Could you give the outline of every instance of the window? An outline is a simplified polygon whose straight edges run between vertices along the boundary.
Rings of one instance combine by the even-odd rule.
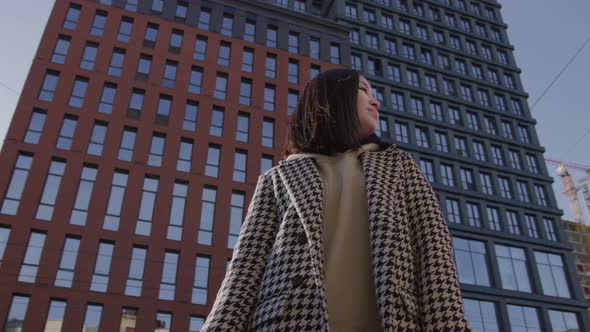
[[[365,43],[366,43],[368,47],[376,49],[378,49],[378,38],[377,34],[368,32],[366,32],[365,37]],[[391,51],[396,48],[394,47],[389,49]]]
[[[461,216],[459,208],[459,201],[456,199],[447,198],[446,200],[446,204],[447,220],[452,223],[461,223]]]
[[[408,126],[408,125],[404,123],[400,123],[396,121],[395,124],[395,137],[396,141],[404,143],[409,143]]]
[[[244,30],[243,39],[246,41],[253,42],[255,41],[256,29],[256,21],[248,19],[247,19],[245,23]]]
[[[518,115],[522,115],[523,113],[520,101],[517,99],[511,99],[511,103],[512,107],[514,113]]]
[[[380,74],[380,63],[378,59],[376,59],[369,57],[367,62],[368,64],[367,74],[375,76],[379,74],[378,73]]]
[[[506,52],[499,50],[497,52],[498,57],[498,61],[499,63],[504,65],[508,65],[508,57]]]
[[[197,36],[195,43],[195,46],[193,54],[193,58],[196,60],[201,61],[205,61],[206,52],[207,48],[207,37]]]
[[[106,211],[103,225],[103,229],[107,230],[118,231],[121,212],[122,204],[123,203],[128,179],[128,175],[125,171],[121,170],[115,170],[112,181],[110,190],[109,199]]]
[[[82,170],[79,184],[70,220],[70,224],[77,225],[86,225],[87,216],[93,190],[97,174],[97,168],[93,165],[85,165]]]
[[[441,45],[444,45],[445,43],[445,37],[443,32],[438,30],[433,30],[433,33],[435,42]]]
[[[524,249],[496,244],[495,246],[498,265],[502,284],[502,288],[512,290],[524,292],[531,292],[531,289],[528,275],[527,262]]]
[[[267,111],[274,112],[275,108],[275,87],[272,85],[270,85],[266,84],[264,90],[264,110]]]
[[[289,59],[288,68],[288,82],[296,84],[298,84],[299,80],[299,76],[298,73],[299,69],[299,65],[297,60]]]
[[[203,72],[202,68],[194,66],[192,66],[190,75],[188,91],[191,93],[196,94],[200,94],[201,92],[202,80],[203,76]]]
[[[113,83],[105,82],[98,107],[98,112],[100,113],[111,114],[113,106],[116,93],[117,86]]]
[[[466,40],[466,46],[467,52],[473,55],[477,55],[477,47],[475,41],[471,40]],[[474,75],[479,79],[483,79],[483,75],[481,71],[481,67],[477,67],[478,71],[477,72],[475,67],[474,70]]]
[[[403,43],[402,46],[402,56],[407,58],[411,60],[415,60],[416,59],[414,46],[413,44]]]
[[[7,227],[1,226],[0,227],[0,267],[2,264],[2,262],[4,254],[7,244],[11,229]]]
[[[380,137],[389,137],[390,135],[389,130],[389,126],[386,118],[380,117],[379,119],[378,126],[375,133]]]
[[[512,331],[541,331],[541,326],[539,320],[538,314],[536,309],[532,307],[528,307],[508,304],[507,307],[510,326]]]
[[[218,57],[217,64],[221,66],[229,66],[230,62],[231,52],[231,44],[226,42],[221,42],[219,48],[219,52]]]
[[[152,23],[148,23],[145,31],[143,44],[144,46],[153,48],[155,46],[157,39],[158,32],[159,26],[156,24]]]
[[[254,54],[254,49],[253,49],[246,47],[243,49],[242,58],[242,65],[241,69],[244,71],[249,72],[253,72]]]
[[[420,60],[425,63],[431,65],[433,65],[433,62],[432,51],[423,49],[421,49],[421,55]],[[429,75],[432,76],[434,75]]]
[[[226,95],[227,87],[227,82],[228,78],[227,74],[221,73],[217,73],[215,85],[214,97],[218,99],[225,99]]]
[[[412,96],[410,99],[411,103],[411,113],[420,116],[424,116],[424,108],[422,99],[415,97]]]
[[[310,80],[314,78],[320,73],[321,69],[322,68],[318,65],[311,64],[310,67]]]
[[[120,326],[119,331],[134,331],[136,326],[138,311],[138,309],[134,308],[124,307],[122,308]]]
[[[461,44],[459,36],[455,35],[450,35],[449,39],[450,43],[450,46],[455,49],[461,49]]]
[[[265,67],[265,73],[266,77],[273,79],[277,78],[276,77],[276,64],[277,58],[276,60],[276,55],[272,54],[267,54],[266,58]]]
[[[273,147],[274,139],[274,122],[273,120],[268,118],[264,118],[263,126],[262,139],[262,146],[271,148]]]
[[[477,227],[481,227],[481,222],[479,205],[476,203],[472,203],[468,202],[466,205],[467,207],[468,223],[470,226]]]
[[[90,289],[92,291],[106,293],[108,286],[110,269],[114,245],[115,244],[103,241],[100,241],[98,251],[96,262],[91,282]]]
[[[504,160],[501,146],[491,145],[490,149],[491,149],[492,162],[495,164],[503,166],[504,164]]]
[[[568,285],[563,262],[563,258],[559,255],[535,251],[535,258],[541,281],[542,290],[544,295],[555,296],[567,298],[571,298],[571,294]]]
[[[518,215],[516,211],[507,210],[506,213],[506,220],[508,228],[508,232],[512,234],[520,235],[521,234],[520,230],[519,221]]]
[[[214,106],[212,111],[211,114],[210,126],[209,131],[209,135],[214,136],[221,137],[223,133],[224,111],[224,109],[220,107],[216,106]]]
[[[207,304],[208,290],[208,280],[210,261],[210,257],[198,256],[195,261],[195,273],[193,285],[191,303],[196,304],[205,305]],[[192,317],[191,320],[192,323]]]
[[[13,295],[10,309],[6,322],[5,331],[22,331],[23,323],[24,323],[30,298],[29,296]]]
[[[224,14],[222,19],[221,34],[224,35],[228,36],[232,36],[234,19],[233,15],[229,14]]]
[[[192,155],[193,145],[193,141],[189,139],[182,138],[180,144],[178,158],[176,168],[177,171],[186,172],[190,172],[191,166]]]
[[[207,8],[201,7],[201,9],[197,26],[199,29],[208,30],[209,30],[211,14],[211,9]]]
[[[548,310],[552,329],[554,331],[564,331],[562,332],[571,331],[581,331],[579,326],[578,319],[576,313],[571,312],[567,312],[555,310]]]
[[[519,198],[522,202],[529,203],[530,203],[530,200],[527,183],[523,181],[517,181],[517,190],[519,197]]]
[[[476,190],[476,189],[473,176],[473,172],[471,169],[461,168],[460,169],[461,181],[463,189],[466,190]]]
[[[434,92],[438,92],[438,86],[436,76],[428,74],[425,74],[425,86],[427,90]]]
[[[156,331],[171,331],[172,313],[164,312],[158,312],[156,316]]]
[[[494,70],[488,69],[489,77],[490,75],[490,80],[492,83],[493,84],[497,85],[501,84],[499,82],[498,73]]]
[[[330,46],[330,62],[334,64],[340,64],[340,45],[336,43],[331,43]]]
[[[53,159],[50,164],[42,195],[38,207],[36,215],[36,219],[51,221],[55,205],[57,199],[62,178],[65,171],[65,161]]]
[[[482,106],[489,107],[490,105],[488,92],[485,90],[478,90],[479,97],[480,101],[480,103]]]
[[[236,131],[236,136],[235,138],[237,141],[246,143],[248,142],[249,128],[249,120],[250,118],[248,113],[240,112],[239,111],[238,116]]]
[[[528,236],[534,238],[539,238],[539,235],[537,227],[537,223],[536,219],[534,215],[526,214],[525,215],[525,224]]]
[[[512,127],[510,123],[506,121],[502,121],[503,137],[509,139],[513,139],[514,135]]]
[[[18,281],[21,282],[31,283],[35,283],[36,278],[45,242],[46,237],[45,233],[36,232],[32,231],[30,235],[24,259],[19,272]]]
[[[126,2],[125,9],[128,10],[133,11],[137,11],[138,1],[139,0],[127,0]]]
[[[388,15],[382,14],[381,17],[381,25],[385,28],[389,30],[393,30],[393,17]],[[409,22],[405,21],[404,23],[408,24],[408,30],[409,28]],[[401,25],[401,20],[400,22],[400,27]]]
[[[218,177],[219,168],[220,150],[220,146],[215,144],[210,144],[208,148],[207,158],[205,172],[206,176],[214,177]]]
[[[376,15],[374,10],[368,9],[364,9],[363,12],[363,18],[365,22],[370,23],[376,23]]]
[[[186,205],[186,200],[188,189],[188,184],[180,181],[175,181],[173,189],[172,204],[171,208],[170,213],[169,223],[167,231],[167,239],[181,241],[182,239],[182,230],[184,218],[184,213]]]
[[[497,135],[497,132],[496,123],[493,117],[484,116],[484,126],[488,134],[495,136]]]
[[[123,17],[120,24],[118,33],[117,37],[116,37],[118,41],[125,43],[128,43],[130,39],[132,30],[133,23],[133,19],[128,17]]]
[[[484,286],[490,286],[489,275],[487,265],[487,254],[484,242],[453,237],[453,244],[458,273],[460,282],[463,283]]]
[[[56,144],[56,148],[64,150],[70,150],[73,138],[77,125],[77,117],[72,116],[65,114],[64,118],[58,139]]]
[[[447,152],[449,151],[446,133],[440,132],[435,132],[435,136],[436,148],[439,151],[443,152]]]
[[[64,245],[57,273],[55,280],[55,286],[67,288],[71,288],[75,272],[80,244],[80,239],[75,237],[67,236],[65,239]]]
[[[518,129],[520,137],[522,142],[529,144],[531,143],[530,141],[530,137],[529,132],[527,127],[523,126],[518,126]]]
[[[62,64],[65,62],[65,59],[70,45],[71,37],[62,35],[59,35],[58,39],[51,58],[51,61],[55,63]]]
[[[245,195],[243,192],[233,191],[231,197],[230,223],[228,237],[228,248],[233,249],[238,239],[243,218],[243,211],[244,207]]]
[[[461,114],[459,109],[455,107],[450,107],[448,108],[449,116],[449,122],[454,125],[462,126],[463,125],[463,121],[461,117]]]
[[[518,151],[509,149],[509,157],[511,165],[511,167],[515,168],[516,169],[522,169],[521,166],[520,156]]]
[[[493,207],[487,207],[486,209],[487,213],[488,223],[490,230],[499,231],[501,231],[501,225],[499,219],[499,213],[497,208]]]
[[[494,194],[494,190],[491,181],[491,175],[487,173],[480,173],[480,179],[482,192],[486,194],[492,195]]]
[[[495,305],[493,302],[484,301],[469,299],[464,299],[465,315],[470,324],[475,331],[490,332],[495,332],[499,331],[498,322]]]
[[[350,3],[346,2],[348,3],[345,3],[345,16],[350,17],[355,19],[358,18],[358,14],[357,9],[355,4]]]
[[[399,66],[398,65],[388,64],[387,67],[387,78],[388,78],[393,81],[397,82],[401,82],[401,70]]]
[[[242,78],[240,84],[240,90],[239,103],[243,105],[249,106],[251,104],[252,84],[252,80],[251,80],[247,78]]]
[[[461,92],[462,98],[468,102],[473,102],[473,99],[471,87],[468,85],[461,84]]]
[[[452,165],[446,164],[441,163],[440,167],[442,184],[444,185],[451,186],[455,186],[454,176],[453,172],[453,168]]]
[[[163,11],[164,1],[165,0],[153,0],[152,5],[152,11],[154,11],[160,13]]]
[[[95,304],[88,304],[86,308],[84,323],[82,329],[85,331],[99,331],[100,327],[100,323],[101,319],[103,306]]]
[[[174,61],[166,61],[162,82],[162,86],[166,88],[174,88],[175,86],[175,81],[177,73],[178,63]]]
[[[269,155],[265,155],[263,154],[261,158],[260,167],[260,174],[262,174],[264,173],[273,167],[273,157]]]
[[[82,108],[88,85],[88,79],[83,77],[76,77],[76,79],[74,82],[70,97],[68,102],[69,106],[76,108]]]
[[[103,11],[99,10],[97,10],[94,17],[90,31],[90,34],[96,36],[102,36],[103,34],[107,16],[107,13]],[[77,21],[79,17],[79,11],[76,20]],[[68,27],[63,26],[66,28]],[[67,21],[67,16],[66,19]],[[73,30],[76,28],[72,29]]]
[[[163,300],[168,300],[173,301],[175,297],[176,283],[176,276],[178,268],[178,260],[179,254],[175,252],[166,251],[164,257],[163,269],[159,291],[158,299]]]
[[[420,83],[418,71],[410,69],[408,69],[407,72],[407,83],[412,86],[416,87],[420,87]]]
[[[557,236],[553,219],[547,218],[543,218],[543,224],[545,231],[546,236],[548,240],[553,241],[558,241]]]
[[[234,159],[233,178],[232,176],[233,181],[240,182],[244,183],[246,179],[246,172],[247,156],[247,152],[243,150],[236,150],[234,154]]]
[[[147,162],[147,166],[161,167],[164,153],[165,140],[166,138],[164,134],[154,133],[152,136],[150,149]]]
[[[289,32],[288,39],[288,52],[297,54],[298,52],[299,54],[299,33],[295,32]]]
[[[141,196],[139,211],[135,232],[135,234],[149,236],[151,233],[151,227],[153,219],[153,212],[155,208],[157,190],[159,181],[158,177],[147,174],[144,179]]]
[[[421,127],[416,127],[416,143],[420,146],[424,148],[428,148],[430,145],[428,142],[428,129]]]
[[[473,150],[475,159],[481,161],[487,161],[487,159],[485,151],[483,142],[475,141],[473,141]]]
[[[135,142],[137,131],[135,128],[129,127],[125,127],[123,133],[119,150],[118,155],[118,160],[128,161],[132,160]]]
[[[316,37],[310,37],[309,40],[309,57],[313,59],[319,59],[320,57],[320,39]],[[358,31],[354,30],[353,30],[349,33],[351,33],[351,39],[354,31],[355,32],[357,33],[356,40],[357,45],[359,41]],[[356,42],[352,40],[351,40],[351,42]]]
[[[182,21],[187,18],[188,3],[180,1],[178,1],[176,7],[175,17],[177,21]]]
[[[152,61],[152,56],[144,54],[141,54],[140,57],[135,78],[136,80],[145,81],[146,81],[149,75],[151,65]]]
[[[297,107],[297,100],[299,100],[299,93],[298,91],[289,89],[289,91],[287,97],[287,111],[288,115],[294,114],[292,113],[295,112],[295,107]]]
[[[198,109],[198,103],[190,100],[186,102],[183,124],[183,129],[185,130],[194,132],[196,129]]]
[[[81,6],[76,4],[70,4],[70,5],[66,14],[66,15],[63,26],[65,29],[74,30],[76,29],[76,26],[79,19],[80,14]]]
[[[506,102],[503,96],[501,95],[496,94],[495,97],[496,107],[497,105],[498,110],[505,112],[507,109]]]
[[[429,160],[421,159],[419,163],[419,166],[421,171],[426,177],[429,182],[433,182],[435,181],[433,169],[433,162]]]
[[[423,40],[427,40],[429,39],[429,35],[427,27],[419,24],[417,24],[416,27],[416,31],[418,38]]]
[[[515,89],[516,87],[515,81],[513,76],[509,74],[504,74],[505,82],[506,82],[506,86],[511,89]]]
[[[216,194],[217,190],[213,187],[204,187],[202,193],[202,199],[199,229],[197,239],[197,244],[207,245],[211,246],[212,240],[213,226],[214,222],[216,199]],[[194,297],[193,302],[194,304]]]
[[[455,138],[454,136],[455,148],[456,150],[459,155],[466,157],[468,157],[468,153],[466,139],[463,137],[456,136]]]
[[[142,247],[134,246],[132,249],[129,271],[126,282],[125,291],[125,295],[130,296],[141,296],[143,283],[143,279],[145,264],[147,253],[147,249]]]
[[[351,54],[351,66],[353,69],[361,71],[362,69],[362,60],[360,55],[355,54]]]
[[[443,93],[444,91],[445,95],[452,96],[457,96],[457,91],[456,86],[453,80],[445,78],[443,78]]]
[[[499,176],[498,179],[499,189],[501,197],[508,199],[512,199],[512,192],[510,182],[508,178],[507,177]]]
[[[278,47],[277,46],[277,44],[278,28],[276,27],[268,25],[266,32],[266,46],[274,48]]]
[[[120,77],[122,72],[125,55],[125,50],[117,48],[115,48],[112,54],[109,67],[107,73],[112,76]]]
[[[34,109],[32,113],[24,139],[24,143],[34,144],[38,144],[44,125],[46,117],[46,112],[42,110],[38,109]]]

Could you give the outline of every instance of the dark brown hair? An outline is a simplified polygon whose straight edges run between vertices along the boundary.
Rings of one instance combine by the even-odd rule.
[[[336,152],[342,152],[359,147],[363,144],[373,142],[378,144],[383,148],[388,146],[374,134],[364,139],[358,136],[359,121],[357,110],[357,100],[360,72],[352,69],[333,69],[321,73],[307,83],[294,112],[291,117],[284,152],[285,157],[292,154],[309,152],[329,155]]]

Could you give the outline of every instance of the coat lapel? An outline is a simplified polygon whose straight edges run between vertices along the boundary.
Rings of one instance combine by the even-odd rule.
[[[294,160],[283,162],[279,165],[279,174],[287,190],[289,196],[301,220],[311,247],[314,270],[314,276],[317,285],[324,285],[323,222],[323,184],[318,169],[311,158],[302,158]],[[322,296],[324,291],[322,287]]]

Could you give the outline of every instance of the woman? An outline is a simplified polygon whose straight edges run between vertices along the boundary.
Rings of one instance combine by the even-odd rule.
[[[434,193],[409,154],[380,141],[374,133],[379,119],[378,111],[380,104],[373,96],[370,84],[359,72],[348,69],[336,69],[321,73],[308,83],[292,117],[286,147],[286,159],[260,177],[226,276],[202,331],[470,331],[464,312],[457,278],[449,232]]]

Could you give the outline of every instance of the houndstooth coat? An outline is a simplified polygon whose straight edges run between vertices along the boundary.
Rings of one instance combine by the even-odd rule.
[[[322,232],[322,210],[323,186],[319,171],[311,157],[284,161],[260,177],[233,254],[232,260],[213,307],[201,331],[329,331],[324,284]],[[449,232],[434,192],[409,154],[393,145],[385,150],[374,152],[364,152],[360,157],[366,185],[369,211],[370,238],[374,280],[380,315],[385,332],[400,331],[471,331],[465,317],[458,282]]]

